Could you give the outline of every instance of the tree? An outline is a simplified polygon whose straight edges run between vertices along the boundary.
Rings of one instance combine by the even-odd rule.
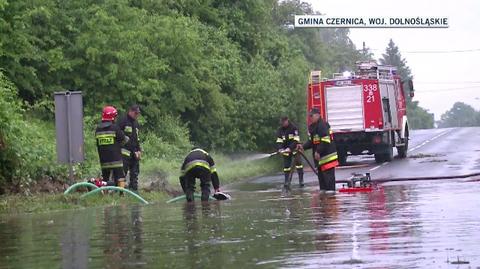
[[[456,102],[451,109],[446,112],[442,114],[441,119],[439,123],[439,127],[443,128],[456,127],[463,127],[480,126],[480,122],[478,121],[480,117],[480,112],[476,111],[473,107],[462,102]]]
[[[411,97],[406,93],[407,99],[407,114],[409,126],[410,129],[425,129],[434,127],[434,117],[433,113],[430,113],[425,109],[420,106],[418,101],[413,101]],[[403,82],[413,79],[411,69],[407,65],[406,59],[402,57],[399,49],[393,41],[394,40],[390,39],[386,51],[378,61],[383,65],[391,65],[397,67],[398,72]],[[408,84],[404,83],[404,91],[409,92]]]
[[[115,105],[121,110],[133,103],[141,104],[147,130],[163,138],[171,137],[171,133],[162,127],[165,117],[181,127],[186,126],[191,140],[200,145],[221,150],[252,149],[270,148],[272,132],[281,114],[287,114],[298,123],[305,120],[305,86],[309,69],[320,69],[327,75],[352,68],[356,60],[364,56],[358,52],[349,37],[347,29],[289,29],[284,26],[293,18],[292,14],[315,14],[310,4],[296,0],[278,1],[234,0],[191,0],[169,1],[142,0],[66,1],[54,0],[0,1],[0,63],[5,75],[16,86],[20,98],[34,108],[42,107],[44,113],[31,113],[44,119],[53,120],[52,92],[60,90],[79,90],[83,92],[86,117],[97,117],[102,106],[108,104]]]

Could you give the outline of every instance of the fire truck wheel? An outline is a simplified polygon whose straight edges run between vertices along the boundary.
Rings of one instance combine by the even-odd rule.
[[[407,157],[407,153],[408,149],[409,140],[408,131],[404,140],[404,146],[397,147],[397,150],[399,158],[405,158]]]
[[[389,162],[393,160],[393,147],[391,146],[389,146],[386,153],[385,154],[384,161]]]
[[[384,161],[384,154],[380,154],[378,153],[374,155],[376,163],[383,163]]]
[[[407,152],[408,146],[406,145],[404,146],[397,147],[398,154],[399,158],[403,158],[402,159],[407,157]]]
[[[392,146],[388,146],[385,150],[384,152],[375,154],[375,159],[376,163],[378,163],[389,162],[393,160],[393,148]]]

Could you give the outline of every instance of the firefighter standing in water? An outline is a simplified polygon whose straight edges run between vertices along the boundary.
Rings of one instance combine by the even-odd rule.
[[[318,167],[318,177],[320,188],[320,190],[330,192],[335,192],[335,167],[339,165],[338,161],[338,157],[329,124],[322,119],[318,108],[312,108],[310,112],[311,123],[308,129],[309,131],[309,140],[304,145],[298,144],[297,149],[302,151],[305,149],[312,149],[313,156],[315,161],[315,166]]]
[[[277,140],[276,140],[278,152],[283,156],[284,163],[284,167],[283,169],[285,178],[284,185],[284,190],[289,191],[290,189],[291,177],[290,177],[292,162],[293,161],[299,177],[299,186],[302,187],[304,186],[303,177],[303,165],[296,151],[297,144],[300,143],[300,139],[298,129],[295,125],[290,122],[288,117],[284,116],[280,120],[281,125],[277,132]]]
[[[123,161],[123,165],[125,177],[129,171],[130,175],[128,188],[134,191],[138,191],[139,162],[141,158],[141,150],[140,143],[138,137],[139,128],[139,124],[137,120],[140,114],[140,107],[137,105],[132,105],[129,109],[127,113],[119,122],[119,126],[122,131],[128,136],[129,140],[122,148]]]
[[[114,122],[117,115],[117,110],[112,106],[106,106],[103,110],[101,123],[97,126],[95,134],[97,147],[101,166],[103,181],[111,182],[111,178],[113,175],[113,184],[107,184],[110,185],[116,185],[121,188],[125,188],[125,178],[123,168],[123,163],[121,151],[121,147],[128,142],[128,138]]]
[[[210,194],[210,183],[211,181],[216,193],[220,191],[220,184],[214,161],[207,151],[199,148],[193,148],[186,157],[181,167],[180,183],[185,194],[188,202],[192,202],[194,200],[195,182],[196,178],[200,178],[201,194],[201,201],[208,201]]]

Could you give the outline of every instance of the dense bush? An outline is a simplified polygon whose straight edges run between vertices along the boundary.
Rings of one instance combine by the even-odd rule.
[[[0,108],[0,193],[4,192],[7,186],[11,189],[18,190],[36,179],[55,176],[59,174],[63,169],[56,164],[56,152],[53,125],[34,119],[27,120],[23,117],[24,112],[18,99],[15,87],[6,78],[0,71]]]

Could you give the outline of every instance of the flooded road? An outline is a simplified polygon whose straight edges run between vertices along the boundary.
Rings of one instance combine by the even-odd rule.
[[[266,268],[480,268],[480,182],[464,180],[401,182],[383,184],[380,190],[368,193],[326,195],[318,193],[316,185],[302,190],[294,189],[292,198],[280,200],[280,194],[267,179],[239,185],[232,193],[234,200],[220,203],[214,202],[204,205],[198,202],[192,206],[181,203],[167,205],[163,203],[146,206],[121,206],[31,215],[0,216],[0,268],[247,268],[251,267]],[[470,264],[458,265],[447,263],[459,260]]]

